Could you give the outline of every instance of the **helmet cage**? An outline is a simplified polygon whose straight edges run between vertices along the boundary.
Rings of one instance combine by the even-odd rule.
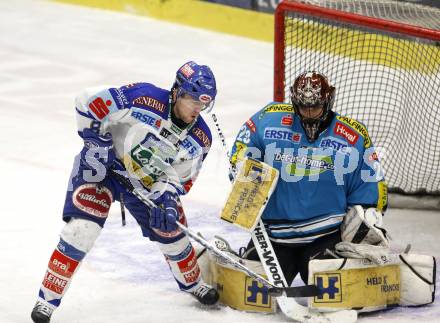
[[[293,105],[295,113],[299,116],[302,125],[310,142],[315,141],[319,135],[320,127],[328,117],[329,113],[333,106],[334,102],[335,87],[331,86],[324,75],[315,71],[308,71],[300,75],[295,79],[294,84],[290,87],[291,101]],[[299,110],[305,108],[313,108],[323,106],[323,112],[319,117],[315,118],[304,117]]]

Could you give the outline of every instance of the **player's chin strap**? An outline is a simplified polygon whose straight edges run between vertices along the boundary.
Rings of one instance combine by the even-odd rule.
[[[312,323],[351,323],[357,321],[357,312],[353,310],[346,310],[329,313],[320,313],[301,305],[292,298],[287,298],[285,294],[276,298],[281,311],[288,317],[296,321]],[[282,289],[288,288],[288,285],[277,258],[261,218],[251,234],[253,242],[267,276],[270,283]],[[216,115],[212,113],[212,118],[215,124],[217,132],[229,161],[229,177],[231,181],[235,178],[235,170],[233,166],[230,162],[230,155],[226,145],[225,138],[220,128]]]
[[[251,270],[235,259],[226,253],[222,251],[216,246],[211,244],[201,236],[193,232],[178,221],[176,223],[179,228],[187,235],[209,250],[218,257],[227,263],[244,272],[257,281],[268,287],[269,294],[273,296],[278,296],[284,294],[290,297],[311,297],[320,295],[320,291],[316,286],[312,285],[285,288],[277,286],[273,284],[260,275]],[[142,193],[142,189],[136,188],[134,186],[129,179],[114,170],[110,170],[114,178],[130,192],[146,205],[150,207],[157,207],[154,203]]]

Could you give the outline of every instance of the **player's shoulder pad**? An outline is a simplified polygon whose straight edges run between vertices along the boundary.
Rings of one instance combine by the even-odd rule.
[[[256,114],[260,120],[272,114],[273,113],[294,113],[294,109],[292,105],[287,103],[277,102],[271,102],[268,104]]]
[[[335,113],[336,121],[334,131],[338,134],[345,136],[348,141],[353,144],[356,142],[359,135],[363,138],[363,146],[368,149],[372,144],[372,142],[367,129],[363,123],[352,118]]]
[[[210,130],[207,124],[201,115],[200,115],[195,123],[191,128],[189,131],[189,136],[191,136],[201,147],[205,147],[209,148],[211,146],[212,142],[212,135]]]
[[[168,114],[169,98],[170,91],[155,86],[155,85],[148,83],[132,83],[134,84],[129,84],[122,87],[120,89],[132,106],[136,108],[149,111],[162,117],[163,118],[167,118]]]

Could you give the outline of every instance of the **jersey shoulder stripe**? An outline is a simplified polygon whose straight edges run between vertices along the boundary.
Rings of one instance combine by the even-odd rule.
[[[130,105],[130,106],[149,111],[165,119],[169,118],[168,117],[169,109],[169,99],[170,91],[159,88],[149,83],[135,83],[137,84],[124,86],[120,88],[122,93],[126,98]]]
[[[209,148],[211,146],[212,142],[212,135],[210,130],[208,126],[202,116],[199,116],[196,122],[191,128],[189,132],[189,135],[199,144],[203,147]]]
[[[290,104],[278,102],[272,102],[268,104],[254,116],[258,116],[256,119],[260,120],[272,114],[273,113],[294,113],[294,109],[292,105]]]
[[[353,130],[363,137],[364,141],[364,146],[365,148],[369,148],[372,144],[372,142],[367,129],[365,125],[362,123],[352,118],[346,116],[338,115],[337,113],[336,118],[338,123],[339,122],[346,126],[350,127]]]

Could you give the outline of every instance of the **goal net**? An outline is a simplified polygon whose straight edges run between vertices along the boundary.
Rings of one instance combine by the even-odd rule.
[[[393,1],[361,0],[357,1],[339,0],[308,0],[304,1],[282,1],[278,7],[275,16],[275,66],[274,101],[289,101],[289,88],[296,76],[306,70],[316,70],[325,74],[336,88],[335,111],[365,123],[375,146],[384,152],[381,159],[390,191],[412,194],[440,195],[440,9]]]

